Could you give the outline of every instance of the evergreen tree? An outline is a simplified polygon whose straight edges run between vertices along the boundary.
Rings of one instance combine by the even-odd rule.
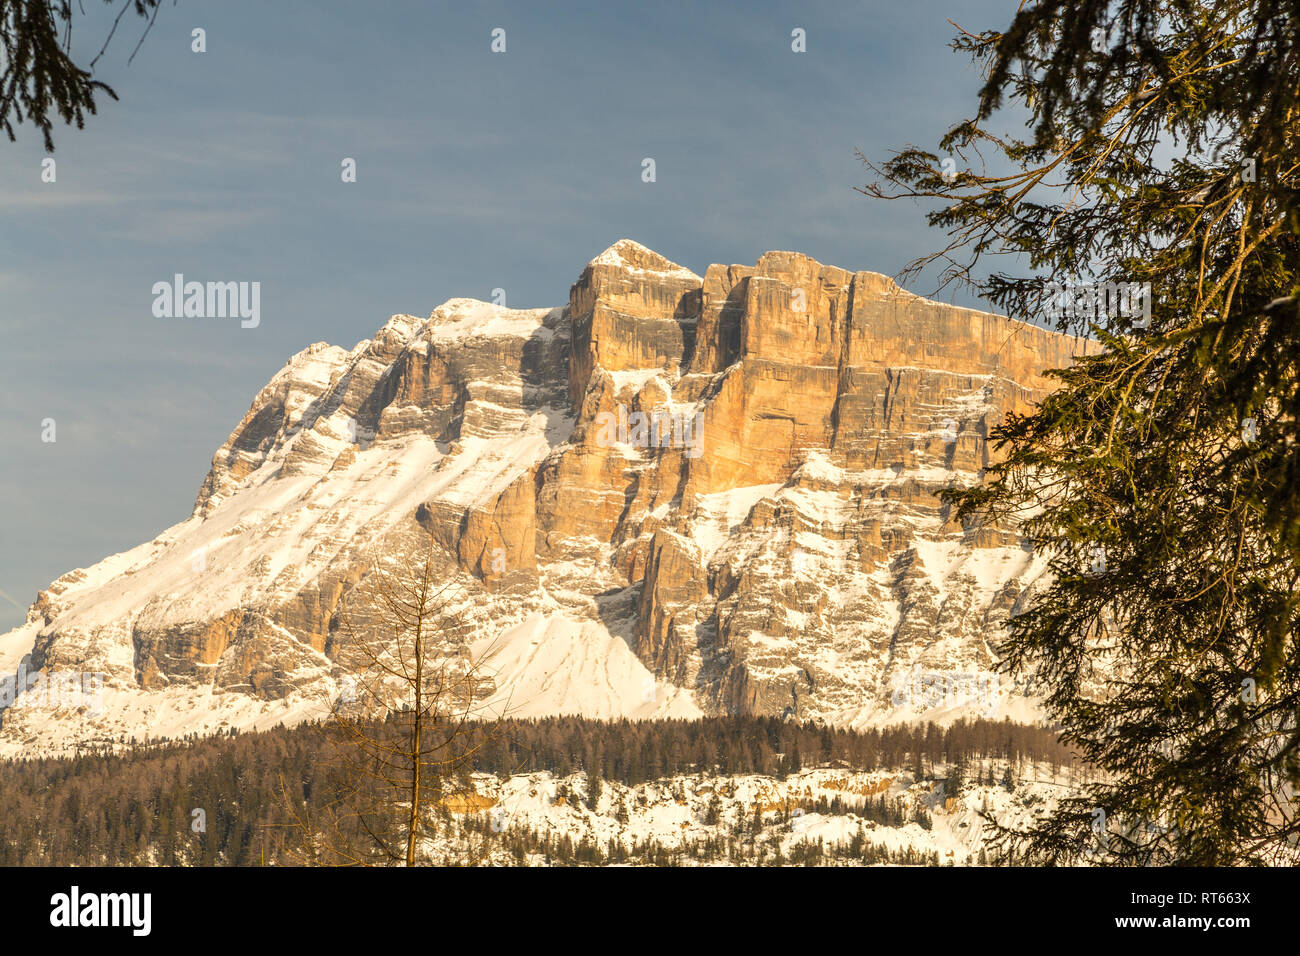
[[[1090,854],[1095,810],[1115,821],[1177,820],[1176,828],[1111,840],[1099,862],[1214,864],[1281,862],[1300,827],[1300,657],[1295,636],[1300,623],[1300,318],[1297,314],[1300,174],[1294,159],[1300,137],[1300,25],[1295,4],[1260,0],[1041,0],[1020,6],[1005,31],[961,32],[952,45],[980,62],[986,74],[976,113],[940,138],[939,154],[911,147],[878,167],[869,196],[937,200],[929,221],[951,237],[945,249],[912,265],[947,262],[940,281],[966,283],[1009,315],[1093,337],[1072,367],[1054,373],[1060,388],[1028,413],[1011,415],[993,434],[998,455],[982,486],[948,492],[961,522],[1018,529],[1048,562],[1049,582],[1010,623],[1001,666],[1038,686],[1065,738],[1100,775],[1027,832],[1001,834],[1022,862],[1071,863]],[[1008,136],[997,124],[1020,108],[1029,114],[1029,137]],[[993,255],[1017,271],[983,271]]]
[[[721,798],[716,786],[707,806],[706,817],[705,821],[708,826],[716,826],[720,823],[722,810]]]
[[[630,818],[625,795],[620,794],[616,814],[616,819],[619,824],[626,825],[629,823]]]
[[[151,28],[160,8],[159,0],[104,0],[120,11],[98,55],[84,66],[71,60],[72,25],[75,15],[86,16],[84,7],[69,0],[29,0],[0,4],[0,126],[12,142],[16,139],[14,124],[29,121],[42,131],[46,152],[54,152],[52,132],[56,118],[83,129],[86,115],[97,113],[95,94],[103,92],[116,101],[116,93],[105,83],[92,79],[92,71],[111,40],[121,17],[130,11],[147,21],[136,50]]]
[[[965,784],[967,772],[967,760],[963,754],[957,758],[951,766],[944,787],[944,791],[947,796],[954,797],[959,796]]]

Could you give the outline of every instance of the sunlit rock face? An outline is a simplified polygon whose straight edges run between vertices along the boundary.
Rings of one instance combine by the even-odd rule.
[[[995,315],[936,303],[903,291],[885,276],[823,265],[799,253],[768,252],[753,266],[710,266],[702,277],[626,239],[589,262],[560,309],[513,310],[467,299],[451,299],[424,319],[400,314],[350,351],[318,342],[296,355],[270,380],[214,458],[191,517],[135,549],[65,575],[38,596],[23,627],[0,638],[0,666],[32,673],[102,673],[107,703],[95,712],[13,706],[3,716],[0,745],[58,749],[76,741],[212,730],[304,716],[336,694],[350,667],[341,626],[348,607],[368,634],[383,636],[383,623],[350,600],[378,560],[405,567],[422,560],[430,531],[441,572],[468,632],[454,652],[493,655],[495,691],[514,713],[652,716],[744,711],[861,724],[899,712],[900,689],[918,672],[985,671],[1000,629],[1043,567],[1009,529],[963,532],[937,496],[942,488],[977,482],[992,453],[986,437],[1008,412],[1026,410],[1051,387],[1044,371],[1070,364],[1081,342]]]

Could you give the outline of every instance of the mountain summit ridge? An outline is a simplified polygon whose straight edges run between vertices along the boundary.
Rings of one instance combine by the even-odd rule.
[[[464,298],[449,299],[424,319],[399,313],[351,349],[313,342],[272,377],[215,455],[190,517],[139,547],[64,575],[39,594],[23,626],[0,637],[0,669],[104,674],[103,713],[16,704],[0,716],[0,751],[57,750],[84,743],[258,726],[315,714],[343,681],[338,613],[375,553],[399,559],[416,555],[423,530],[437,538],[477,627],[470,648],[495,646],[497,692],[521,713],[644,717],[734,712],[783,714],[849,724],[971,710],[971,701],[914,701],[914,674],[983,671],[996,633],[1043,567],[1009,529],[962,530],[936,496],[941,487],[977,481],[990,456],[987,433],[1008,411],[1025,409],[1051,389],[1044,371],[1070,363],[1078,341],[986,312],[943,305],[906,292],[884,275],[829,267],[799,253],[768,252],[753,266],[711,265],[702,277],[631,240],[619,240],[586,264],[563,308],[513,309]]]

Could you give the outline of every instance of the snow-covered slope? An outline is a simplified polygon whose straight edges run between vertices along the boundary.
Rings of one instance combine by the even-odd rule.
[[[907,772],[853,772],[825,768],[806,770],[781,778],[753,774],[679,775],[633,786],[604,780],[595,807],[586,800],[587,778],[581,771],[562,778],[543,771],[501,778],[488,774],[475,775],[475,795],[455,799],[453,816],[421,849],[431,861],[462,864],[467,860],[505,865],[627,862],[631,864],[665,862],[685,865],[862,864],[972,865],[993,863],[996,858],[985,813],[1004,826],[1022,829],[1050,810],[1058,798],[1081,781],[1075,772],[1032,763],[1009,768],[1005,760],[987,760],[980,767],[1003,784],[970,783],[956,795],[946,792],[942,765],[933,776],[919,779]],[[583,859],[582,851],[600,856]]]

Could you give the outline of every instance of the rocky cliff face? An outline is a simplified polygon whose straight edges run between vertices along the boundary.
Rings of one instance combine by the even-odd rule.
[[[450,300],[425,319],[399,314],[352,351],[317,343],[292,358],[262,391],[215,457],[190,518],[138,548],[60,578],[38,596],[23,627],[0,639],[0,663],[27,673],[102,673],[106,688],[100,706],[22,706],[23,696],[4,714],[0,746],[60,747],[71,741],[200,731],[301,716],[333,695],[347,672],[340,655],[340,611],[376,557],[414,561],[426,530],[436,538],[472,629],[471,651],[492,649],[497,691],[518,714],[575,711],[614,717],[749,711],[853,723],[911,714],[952,700],[915,700],[916,674],[985,671],[998,630],[1042,567],[1011,532],[963,533],[936,496],[942,487],[976,481],[990,454],[986,436],[1008,411],[1025,409],[1050,387],[1043,371],[1069,364],[1079,342],[994,315],[934,303],[903,291],[883,275],[832,268],[796,253],[769,252],[753,267],[711,265],[703,278],[626,239],[587,264],[563,309],[511,310],[463,298]]]

